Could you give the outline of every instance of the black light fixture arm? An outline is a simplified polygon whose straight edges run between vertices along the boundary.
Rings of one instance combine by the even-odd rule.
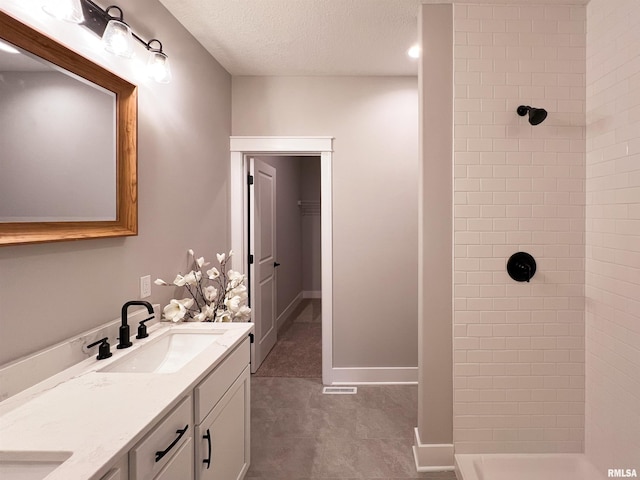
[[[123,12],[121,8],[115,5],[111,5],[105,9],[105,12],[111,19],[115,19],[119,21],[124,23],[123,16]],[[111,10],[115,8],[118,12],[118,16],[117,17],[110,14],[110,10]]]
[[[105,30],[107,25],[110,20],[117,20],[128,25],[124,20],[123,10],[118,5],[110,5],[105,10],[91,0],[81,0],[82,7],[85,20],[82,24],[96,34],[101,37]],[[152,39],[147,42],[131,29],[132,36],[138,41],[149,51],[159,53],[164,53],[162,45],[160,41],[156,39]],[[154,48],[150,45],[155,42],[159,43],[159,49]],[[111,10],[117,10],[117,15],[112,15]]]
[[[145,45],[147,49],[148,50],[152,52],[159,53],[164,53],[162,43],[157,39],[150,39]],[[158,48],[151,47],[152,43],[156,43],[158,44]]]

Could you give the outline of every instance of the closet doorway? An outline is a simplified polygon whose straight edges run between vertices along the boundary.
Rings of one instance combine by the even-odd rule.
[[[254,270],[250,264],[252,233],[249,227],[252,208],[249,199],[250,182],[247,175],[252,158],[265,156],[296,157],[302,162],[311,161],[308,157],[319,157],[320,167],[320,248],[322,261],[320,268],[321,285],[322,371],[323,383],[327,385],[333,384],[332,339],[332,276],[331,221],[332,215],[331,184],[332,137],[230,137],[231,160],[230,167],[231,203],[231,224],[232,248],[236,254],[233,267],[249,273]],[[255,317],[257,336],[252,347],[252,373],[259,367],[257,354],[264,358],[264,350],[269,349],[271,340],[268,336],[275,325],[274,318],[267,315],[267,323],[272,322],[263,328],[259,323],[262,319]],[[312,202],[306,204],[301,197],[299,208],[317,208]],[[310,299],[317,295],[317,290],[304,291]],[[256,345],[260,340],[260,336],[265,336],[265,343]],[[253,311],[259,311],[263,307],[259,306]],[[270,264],[279,263],[277,258]],[[255,286],[255,277],[251,281]],[[267,301],[266,308],[271,308]]]
[[[255,376],[275,377],[322,378],[321,299],[321,173],[319,156],[248,155],[249,174],[253,179],[248,188],[249,216],[249,250],[254,259],[250,273],[250,295],[255,321]]]

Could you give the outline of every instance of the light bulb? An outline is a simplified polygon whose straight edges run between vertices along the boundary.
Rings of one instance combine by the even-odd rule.
[[[80,0],[48,0],[48,2],[42,7],[44,11],[55,18],[73,23],[82,23],[84,20],[83,12]]]
[[[108,23],[103,35],[102,40],[105,49],[114,54],[127,58],[131,58],[134,54],[132,42],[132,33],[130,27],[123,22],[113,19]]]
[[[162,52],[151,51],[149,57],[147,64],[147,75],[159,83],[169,83],[172,78],[168,56]]]

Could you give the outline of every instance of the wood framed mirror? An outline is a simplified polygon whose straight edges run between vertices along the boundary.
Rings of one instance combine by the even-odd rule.
[[[78,219],[64,215],[53,217],[38,215],[27,217],[20,212],[14,216],[0,215],[0,246],[95,238],[137,235],[137,87],[129,82],[5,13],[0,11],[0,40],[16,47],[31,57],[38,57],[86,86],[91,84],[108,95],[113,103],[111,117],[113,131],[106,135],[112,139],[106,149],[111,151],[112,160],[116,164],[107,166],[106,171],[112,185],[108,201],[111,205],[112,215],[102,216]],[[0,175],[7,177],[12,170],[18,170],[19,161],[12,157],[12,152],[22,149],[22,144],[9,148],[0,148],[0,156],[5,156],[4,166],[0,170]],[[90,205],[95,199],[77,194],[77,188],[63,184],[55,187],[79,205]],[[40,189],[27,182],[28,187],[16,186],[14,192],[24,190],[22,198],[32,199],[37,203]],[[9,188],[3,188],[0,192],[0,202],[4,205],[25,203],[21,200],[10,197]],[[91,135],[101,130],[103,126],[89,123],[87,132],[73,131],[73,135],[86,135],[91,140]],[[38,116],[54,125],[59,115],[43,110]],[[87,155],[93,157],[93,153],[80,153],[73,161],[82,163]],[[37,162],[46,162],[48,158],[29,159],[36,167],[29,167],[38,171]],[[68,141],[56,136],[59,144]],[[23,146],[39,141],[32,139]],[[52,172],[56,166],[46,165]],[[23,172],[16,176],[30,176]],[[0,81],[4,79],[0,70]],[[83,190],[95,190],[90,187]],[[96,147],[94,153],[99,153]]]

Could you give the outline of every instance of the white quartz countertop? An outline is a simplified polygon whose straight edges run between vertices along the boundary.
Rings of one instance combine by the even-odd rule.
[[[46,480],[98,480],[107,473],[112,462],[128,452],[145,434],[237,346],[242,342],[253,329],[252,323],[194,323],[175,324],[162,323],[149,328],[149,338],[134,341],[133,346],[125,350],[118,350],[112,345],[112,358],[99,361],[94,356],[0,403],[0,452],[67,452],[72,455],[48,476]],[[212,345],[175,373],[121,373],[97,371],[150,342],[168,330],[224,330],[216,345]],[[228,347],[221,354],[219,344]]]

